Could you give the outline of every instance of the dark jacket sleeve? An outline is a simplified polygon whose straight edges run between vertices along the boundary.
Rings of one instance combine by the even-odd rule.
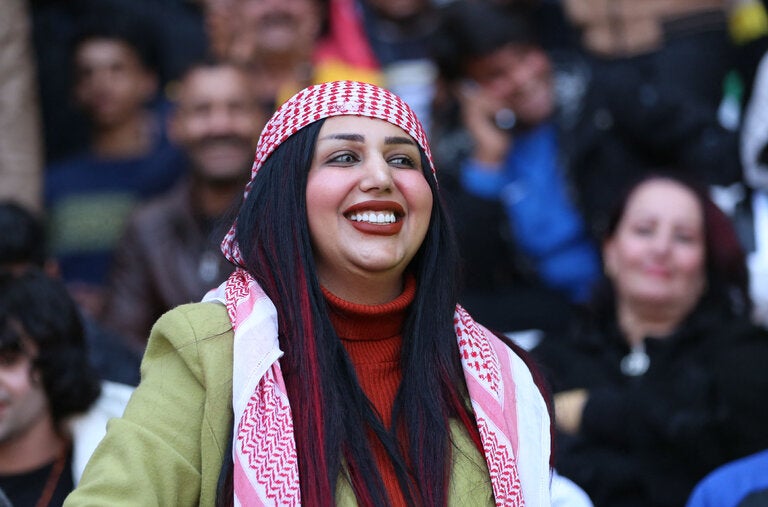
[[[80,484],[67,498],[65,506],[213,505],[224,452],[228,444],[232,407],[231,400],[232,378],[231,374],[232,340],[231,327],[224,306],[211,303],[200,303],[180,307],[164,315],[154,327],[142,365],[142,379],[131,398],[122,417],[109,421],[106,435],[88,462]]]
[[[136,214],[128,223],[116,249],[110,276],[107,304],[101,319],[105,326],[124,336],[139,349],[143,349],[146,344],[150,329],[159,316],[155,310],[161,305],[157,302],[150,270],[150,261],[145,254],[151,247],[141,243],[146,236],[140,233]]]

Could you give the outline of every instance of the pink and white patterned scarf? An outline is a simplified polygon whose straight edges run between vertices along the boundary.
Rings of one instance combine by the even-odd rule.
[[[275,307],[253,278],[242,269],[238,269],[217,289],[206,296],[206,300],[225,304],[234,329],[233,376],[233,411],[235,416],[233,437],[234,495],[236,506],[256,506],[301,505],[299,476],[291,410],[279,362],[282,352],[279,348],[277,314]],[[457,306],[453,320],[466,383],[477,423],[497,506],[549,506],[550,471],[549,466],[550,433],[547,407],[525,363],[495,335],[474,321],[462,307]]]
[[[233,383],[234,439],[233,445],[235,505],[301,505],[300,488],[291,410],[279,363],[282,352],[279,347],[277,313],[274,305],[248,273],[239,269],[217,289],[208,294],[204,300],[225,303],[234,331]],[[549,505],[549,417],[545,403],[523,361],[496,337],[474,321],[461,307],[457,306],[454,323],[468,390],[474,410],[497,505],[522,506]],[[262,132],[257,148],[251,179],[245,191],[247,197],[253,179],[269,155],[286,139],[310,123],[332,116],[355,115],[381,119],[398,126],[411,135],[427,155],[433,176],[435,171],[431,153],[423,128],[413,112],[399,97],[375,85],[348,81],[338,81],[311,86],[299,92],[276,111]],[[242,265],[242,257],[235,239],[234,223],[221,245],[227,259]]]

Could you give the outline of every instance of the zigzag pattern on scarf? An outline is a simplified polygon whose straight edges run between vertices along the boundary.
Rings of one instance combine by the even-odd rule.
[[[240,455],[247,459],[248,469],[253,470],[253,477],[263,488],[267,498],[276,502],[291,505],[300,505],[300,494],[297,456],[294,439],[288,436],[293,436],[293,427],[290,408],[286,397],[281,393],[271,368],[259,383],[240,420],[237,441],[240,445]]]
[[[233,327],[238,324],[242,320],[237,318],[238,309],[241,303],[245,303],[249,301],[251,296],[250,292],[251,288],[246,277],[239,270],[235,270],[227,282],[225,288],[226,307],[230,320],[233,324]],[[249,311],[243,313],[248,316]]]
[[[516,459],[511,455],[509,446],[504,442],[500,442],[497,436],[498,432],[491,431],[488,426],[488,421],[484,418],[478,417],[477,422],[485,452],[486,460],[493,487],[496,505],[515,507],[523,507],[525,503],[517,466],[514,465]],[[513,466],[508,465],[513,462]]]
[[[471,393],[476,384],[493,398],[497,411],[503,412],[504,386],[499,360],[484,332],[461,305],[457,305],[454,317],[454,324],[462,362],[464,366],[465,374],[473,378],[477,383],[468,385]],[[480,406],[473,402],[478,429],[480,434],[497,505],[523,507],[525,504],[514,450],[503,429],[497,427],[493,421]],[[508,416],[516,417],[515,413]]]
[[[514,352],[503,347],[496,348],[495,337],[474,321],[464,309],[458,305],[454,317],[454,326],[470,398],[472,402],[497,506],[521,507],[525,505],[517,458],[518,449],[516,387],[512,362]],[[262,373],[239,416],[234,452],[241,475],[235,476],[235,496],[250,505],[301,505],[297,456],[291,412],[277,357],[268,355],[258,357],[269,358],[271,365]],[[265,326],[248,327],[247,323],[268,317],[271,309],[256,303],[266,295],[247,272],[237,269],[226,284],[226,304],[236,333],[235,352],[237,356],[238,334],[244,331],[276,333],[276,328],[267,332]],[[267,334],[262,339],[276,341],[276,336]]]

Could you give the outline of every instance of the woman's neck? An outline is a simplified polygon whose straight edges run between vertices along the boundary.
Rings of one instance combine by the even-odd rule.
[[[673,333],[690,312],[691,308],[683,308],[675,305],[652,303],[641,303],[619,302],[617,309],[618,324],[630,347],[638,345],[648,336],[659,337],[664,337]]]
[[[342,273],[337,273],[333,276],[320,277],[320,284],[330,292],[343,300],[356,304],[367,305],[377,305],[387,303],[398,297],[403,291],[403,280],[401,276],[393,277],[385,275],[360,277],[353,275],[346,276]]]

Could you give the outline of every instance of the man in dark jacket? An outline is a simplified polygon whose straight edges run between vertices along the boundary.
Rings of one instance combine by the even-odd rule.
[[[219,244],[225,232],[219,225],[232,222],[228,214],[239,202],[244,182],[248,179],[257,135],[265,120],[257,106],[246,75],[235,65],[206,61],[192,66],[181,78],[176,97],[176,106],[169,123],[169,135],[185,152],[188,162],[189,178],[179,184],[167,194],[139,208],[132,216],[120,242],[110,279],[108,302],[103,318],[104,324],[127,336],[138,348],[143,349],[152,324],[161,314],[177,305],[200,300],[207,291],[222,282],[233,270],[220,253]]]

